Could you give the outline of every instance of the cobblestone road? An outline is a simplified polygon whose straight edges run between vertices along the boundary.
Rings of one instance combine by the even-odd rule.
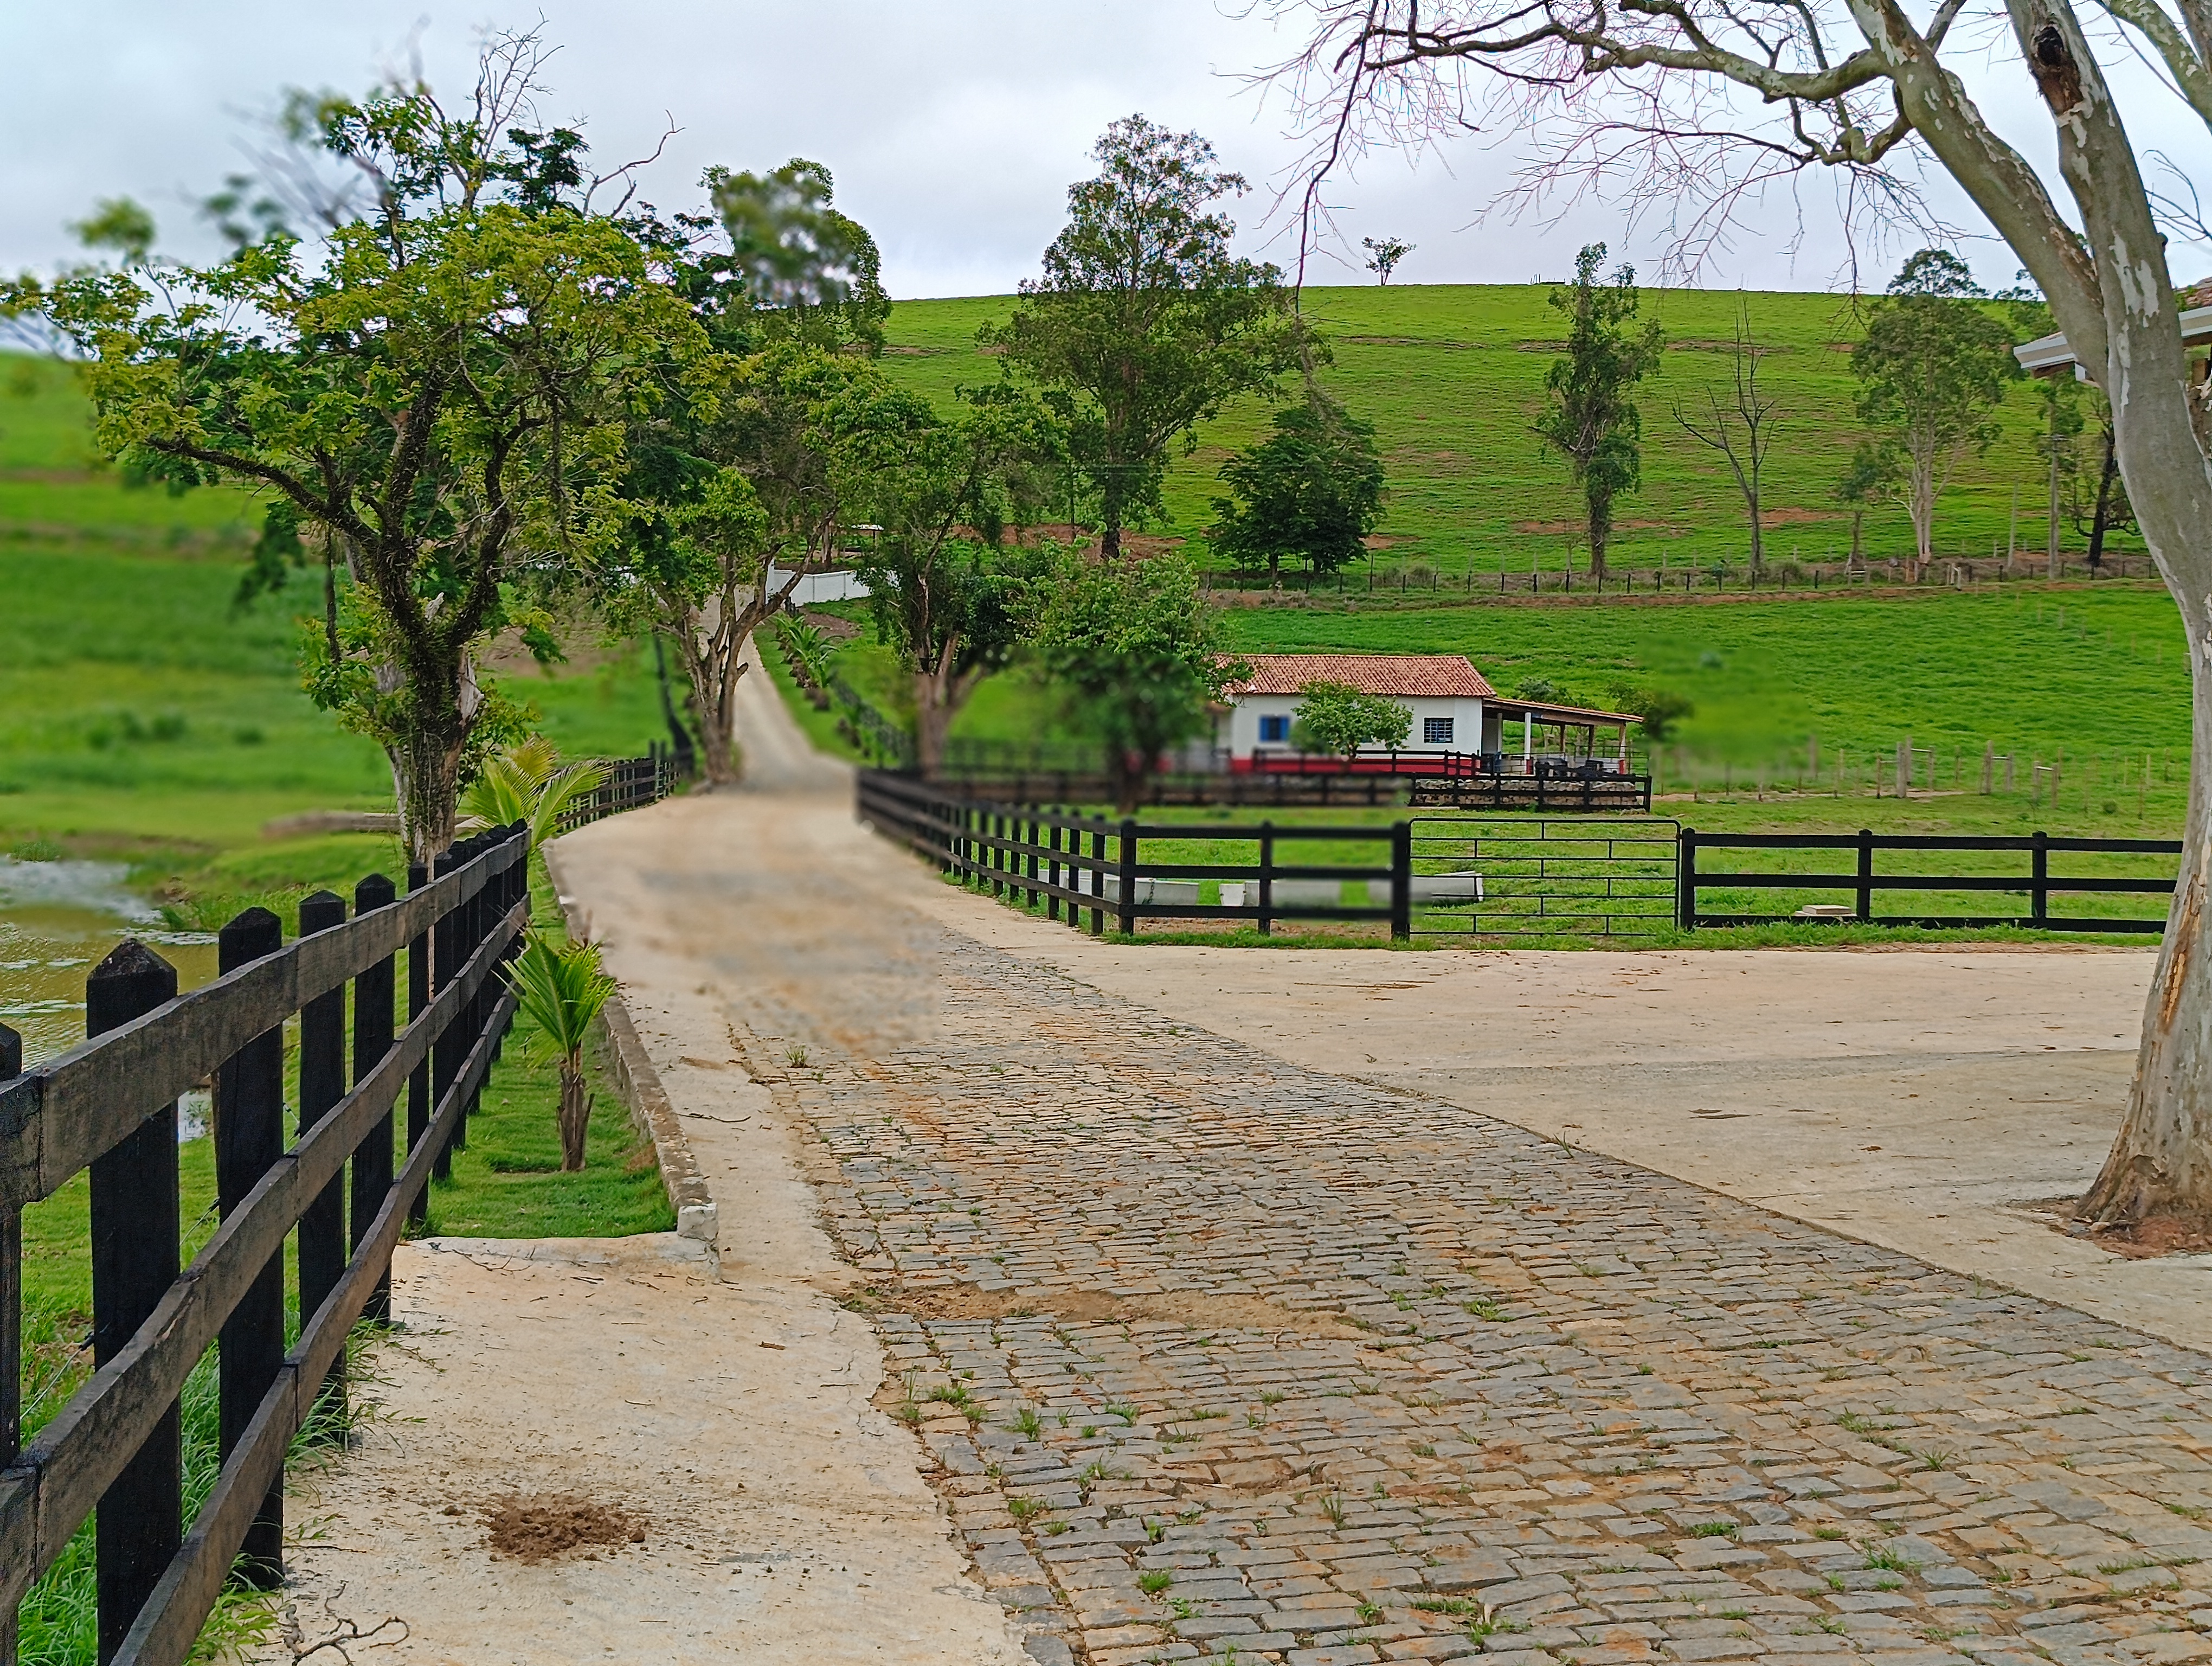
[[[968,1554],[1046,1666],[1216,1658],[1306,1665],[1481,1657],[1501,1666],[1645,1661],[2166,1662],[2212,1657],[2212,1359],[1954,1276],[1437,1102],[1308,1071],[1188,1028],[899,909],[876,920],[876,947],[799,964],[765,943],[732,948],[723,970],[763,971],[737,1038],[782,1104],[818,1134],[817,1185],[896,1365],[882,1402],[917,1428]]]

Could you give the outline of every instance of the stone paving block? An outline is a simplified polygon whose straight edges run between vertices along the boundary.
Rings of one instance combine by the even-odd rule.
[[[884,1404],[958,1384],[982,1418],[927,1400],[919,1436],[952,1526],[996,1597],[1028,1618],[1082,1623],[1089,1666],[1237,1650],[1239,1658],[1453,1660],[1475,1649],[1468,1625],[1500,1617],[1528,1626],[1485,1635],[1481,1658],[1515,1666],[1660,1659],[1835,1666],[1847,1657],[1992,1666],[2186,1666],[2212,1620],[2212,1531],[2163,1507],[2212,1499],[2207,1358],[1948,1274],[1434,1101],[1305,1070],[1210,1036],[917,918],[897,925],[917,952],[856,985],[793,970],[775,1033],[809,1035],[821,1074],[788,1081],[775,1044],[733,1031],[782,1108],[819,1136],[825,1221],[866,1274],[890,1370]],[[1190,1605],[1182,1638],[1167,1637],[1170,1600]]]

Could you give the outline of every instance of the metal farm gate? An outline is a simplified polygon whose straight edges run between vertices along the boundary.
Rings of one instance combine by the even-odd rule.
[[[1413,819],[1412,933],[1415,935],[1527,939],[1647,936],[1675,929],[1678,822],[1654,818],[1538,817],[1474,813]]]

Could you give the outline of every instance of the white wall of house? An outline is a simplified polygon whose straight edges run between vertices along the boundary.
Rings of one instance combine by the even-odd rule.
[[[1291,748],[1289,734],[1302,700],[1298,695],[1243,695],[1218,720],[1216,744],[1236,758],[1249,758],[1256,751],[1288,752]],[[1397,696],[1413,714],[1405,751],[1466,752],[1480,751],[1485,723],[1485,703],[1481,699]],[[1494,733],[1497,726],[1494,715],[1489,725]]]

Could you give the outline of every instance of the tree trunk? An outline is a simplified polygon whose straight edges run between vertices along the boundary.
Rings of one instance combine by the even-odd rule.
[[[1763,571],[1764,561],[1763,518],[1759,491],[1755,483],[1747,491],[1751,535],[1751,568],[1754,576]]]
[[[580,1055],[570,1055],[561,1062],[558,1124],[564,1172],[580,1172],[585,1168],[586,1135],[590,1107]]]
[[[948,639],[933,666],[926,665],[915,673],[915,721],[917,762],[925,777],[933,777],[940,767],[947,746],[950,727],[979,678],[977,673],[962,674],[954,668],[961,641],[957,634]]]
[[[2093,573],[2101,566],[2105,541],[2109,525],[2112,490],[2117,474],[2117,465],[2113,436],[2108,427],[2106,435],[2105,454],[2093,516],[2087,562]]]
[[[2046,578],[2054,581],[2060,577],[2061,553],[2060,491],[2062,470],[2054,418],[2049,472],[2046,552]]]
[[[1590,571],[1593,578],[1601,582],[1607,575],[1607,551],[1611,526],[1611,502],[1609,494],[1601,495],[1592,491],[1588,496],[1589,514],[1588,518],[1590,550]]]
[[[459,736],[422,731],[386,746],[409,860],[429,865],[455,842],[458,810],[459,763],[465,745],[465,730]]]
[[[1932,526],[1936,495],[1932,465],[1923,467],[1916,462],[1908,490],[1908,508],[1915,538],[1915,556],[1908,566],[1907,582],[1917,583],[1927,566],[1932,562]]]

